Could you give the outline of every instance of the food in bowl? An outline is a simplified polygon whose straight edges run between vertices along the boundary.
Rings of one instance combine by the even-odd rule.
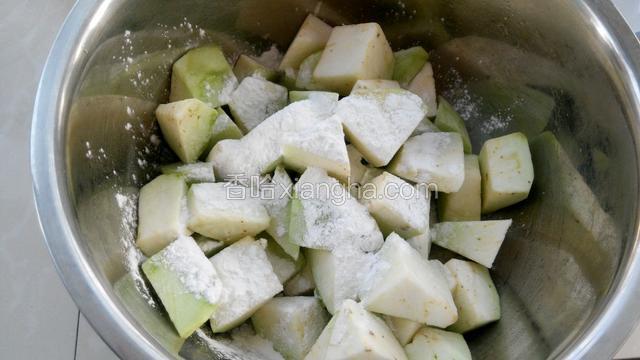
[[[512,223],[511,219],[482,220],[482,216],[526,200],[535,178],[529,144],[525,134],[513,133],[486,141],[476,156],[463,119],[444,98],[438,98],[428,52],[420,46],[393,52],[379,24],[369,23],[332,27],[309,14],[276,70],[242,54],[233,68],[218,45],[209,45],[189,50],[172,67],[170,103],[159,105],[155,112],[164,138],[181,162],[161,167],[162,173],[140,189],[137,246],[148,257],[141,268],[181,339],[188,337],[205,325],[216,335],[252,326],[257,336],[271,342],[275,355],[288,359],[378,358],[383,359],[471,359],[471,354],[461,334],[500,320],[500,299],[489,272]],[[444,264],[430,257],[431,242],[459,255]],[[434,193],[440,222],[435,222]]]

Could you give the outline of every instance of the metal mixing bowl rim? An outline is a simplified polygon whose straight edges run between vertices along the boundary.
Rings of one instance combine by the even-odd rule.
[[[36,206],[47,246],[65,286],[84,315],[110,347],[122,358],[173,358],[159,343],[143,333],[142,329],[108,288],[108,281],[97,270],[81,240],[70,199],[66,173],[64,121],[69,109],[73,81],[78,79],[81,72],[78,65],[85,64],[89,55],[82,47],[98,24],[92,22],[92,14],[105,13],[110,1],[80,0],[75,4],[60,31],[51,50],[40,81],[33,114],[31,137],[31,168]],[[627,252],[609,292],[607,301],[594,310],[597,314],[553,354],[552,358],[597,359],[611,357],[633,328],[640,313],[640,257],[638,253],[640,224],[636,205],[633,227],[634,241],[628,241]],[[574,3],[578,11],[589,20],[607,47],[614,64],[621,72],[622,85],[631,96],[627,114],[636,152],[636,159],[640,159],[640,87],[638,79],[640,68],[640,47],[635,37],[613,5],[608,1],[586,0]]]

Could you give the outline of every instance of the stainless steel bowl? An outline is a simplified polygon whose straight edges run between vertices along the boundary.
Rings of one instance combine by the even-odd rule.
[[[171,160],[171,153],[157,141],[152,110],[157,103],[166,101],[169,64],[187,48],[212,41],[221,44],[231,58],[243,52],[257,55],[274,44],[284,50],[307,12],[314,12],[332,24],[380,21],[395,49],[419,43],[431,49],[440,88],[462,111],[467,111],[476,149],[485,138],[516,129],[537,132],[535,105],[518,110],[507,107],[485,111],[477,85],[496,82],[542,92],[555,100],[553,111],[542,115],[591,189],[567,203],[571,189],[557,187],[544,159],[537,159],[536,175],[553,181],[537,182],[529,200],[498,215],[513,217],[516,221],[500,254],[493,273],[502,296],[503,320],[467,337],[476,358],[567,358],[604,359],[612,356],[637,320],[640,303],[640,275],[638,247],[638,183],[640,140],[640,46],[609,1],[503,0],[382,0],[369,1],[263,0],[81,0],[76,4],[55,42],[39,87],[32,130],[32,170],[39,215],[51,254],[70,293],[86,317],[117,354],[124,358],[173,358],[179,344],[170,332],[162,332],[167,320],[125,291],[114,291],[114,283],[127,272],[124,253],[131,245],[134,223],[122,203],[134,199],[137,190],[156,170],[156,165]],[[181,353],[184,357],[207,357],[206,352],[190,349],[189,341]],[[491,111],[512,122],[493,122]],[[505,96],[512,97],[515,91],[510,87]]]

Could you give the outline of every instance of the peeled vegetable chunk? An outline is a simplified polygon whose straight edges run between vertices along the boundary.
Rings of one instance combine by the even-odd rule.
[[[172,71],[170,101],[173,102],[185,99],[197,98],[213,108],[224,105],[229,103],[231,94],[238,85],[238,81],[234,74],[221,49],[217,46],[206,46],[190,50],[176,62],[174,63]]]
[[[291,69],[297,69],[305,58],[314,53],[323,49],[327,42],[331,33],[332,27],[328,25],[313,15],[309,14],[306,18],[284,56],[279,67],[280,70]]]
[[[444,360],[448,359],[455,360],[472,360],[471,353],[463,336],[457,333],[451,332],[429,327],[425,327],[418,331],[414,337],[413,341],[409,344],[405,346],[405,351],[409,360],[425,360],[423,359]]]
[[[289,241],[289,209],[292,195],[293,183],[284,168],[279,167],[274,171],[274,175],[270,183],[272,191],[263,194],[264,205],[271,219],[269,227],[265,230],[271,235],[284,252],[294,259],[298,259],[299,253],[299,246]]]
[[[367,205],[368,210],[375,219],[383,233],[388,234],[394,232],[406,238],[419,235],[428,231],[429,223],[429,208],[430,204],[426,194],[416,187],[389,173],[386,172],[375,178],[363,189],[363,203]],[[370,194],[367,190],[369,187],[373,190]]]
[[[436,116],[437,112],[436,92],[432,66],[430,63],[426,63],[422,69],[413,79],[410,83],[407,89],[420,97],[426,106],[427,110],[427,116],[430,117]]]
[[[350,245],[362,251],[375,251],[382,245],[383,239],[378,226],[367,210],[367,208],[349,195],[347,190],[335,179],[328,176],[324,170],[312,167],[307,169],[294,186],[295,194],[291,204],[289,236],[290,241],[304,247],[317,249],[332,250],[339,246]]]
[[[161,170],[163,174],[174,174],[183,176],[187,183],[215,182],[213,166],[211,163],[201,162],[189,164],[176,163],[162,166]]]
[[[481,178],[478,157],[475,155],[464,155],[464,170],[465,176],[463,184],[459,191],[454,193],[441,193],[437,199],[438,205],[438,214],[441,221],[479,221],[481,218]]]
[[[442,273],[427,263],[418,252],[399,236],[392,233],[386,240],[382,248],[377,254],[377,259],[362,288],[361,298],[363,305],[367,310],[383,314],[407,319],[425,324],[444,328],[456,322],[458,316],[447,282]]]
[[[220,276],[192,238],[188,237],[180,237],[164,249],[147,260],[142,264],[142,269],[157,294],[180,336],[184,338],[188,337],[206,321],[217,309],[222,299],[222,282]]]
[[[316,82],[324,88],[345,95],[349,94],[357,80],[366,79],[390,79],[393,74],[394,59],[392,51],[380,26],[375,23],[365,23],[363,24],[338,26],[333,28],[332,32],[313,75]]]
[[[322,55],[321,51],[318,52],[313,54],[306,58],[301,64],[298,71],[296,81],[296,88],[300,89],[313,90],[317,90],[323,88],[314,81],[313,76],[314,71]]]
[[[289,102],[292,103],[298,101],[304,100],[315,97],[322,97],[327,99],[331,101],[339,101],[339,94],[333,92],[319,91],[289,91]]]
[[[248,191],[243,196],[239,196],[234,191],[243,187],[227,183],[203,183],[192,185],[188,193],[189,220],[188,225],[190,229],[211,238],[227,242],[232,242],[247,236],[253,236],[267,229],[270,223],[270,217],[259,199],[248,196]]]
[[[242,81],[244,78],[252,76],[259,77],[269,81],[274,81],[278,80],[278,73],[274,70],[267,67],[261,64],[257,61],[247,55],[241,54],[234,66],[233,71],[239,81]]]
[[[388,164],[425,115],[424,105],[418,97],[405,90],[399,89],[375,89],[364,92],[357,92],[341,100],[336,109],[335,115],[342,123],[348,139],[363,155],[366,160],[373,166],[380,167]]]
[[[464,121],[451,105],[444,99],[440,96],[437,114],[435,120],[435,124],[442,132],[455,132],[461,135],[463,142],[465,155],[472,153],[472,147],[470,138]]]
[[[347,300],[342,305],[311,350],[305,360],[335,360],[358,359],[401,360],[407,359],[405,353],[389,328],[381,319],[364,309],[362,305],[351,300]]]
[[[240,140],[227,140],[219,142],[212,150],[206,160],[214,162],[214,168],[218,177],[226,179],[235,174],[242,174],[248,177],[263,174],[273,170],[283,159],[285,145],[289,150],[289,158],[285,159],[299,167],[304,163],[308,166],[325,166],[332,175],[346,179],[349,173],[349,162],[341,124],[333,115],[336,102],[324,97],[311,97],[310,99],[292,103],[266,120]],[[293,152],[296,148],[300,148],[299,153]]]
[[[437,186],[437,191],[448,193],[459,191],[463,184],[465,176],[464,169],[464,158],[463,145],[460,135],[456,133],[424,133],[424,134],[410,138],[403,146],[388,167],[388,171],[402,178],[422,184],[433,185]]]
[[[421,46],[418,46],[398,51],[394,53],[395,63],[393,75],[393,80],[394,80],[406,87],[424,67],[429,57],[428,53]]]
[[[487,268],[472,262],[453,259],[447,262],[446,266],[454,276],[458,284],[453,292],[454,300],[458,309],[459,317],[456,323],[449,327],[449,330],[462,333],[475,329],[491,322],[499,320],[501,316],[499,296]]]
[[[358,92],[365,92],[370,90],[379,89],[399,89],[400,85],[397,81],[393,80],[382,80],[379,79],[375,80],[358,80],[355,84],[351,91],[351,95]]]
[[[303,359],[307,354],[322,332],[330,317],[319,300],[313,297],[279,297],[271,300],[254,313],[251,319],[256,332],[273,343],[274,348],[287,359]]]
[[[439,223],[434,225],[431,231],[432,235],[432,240],[435,244],[455,252],[479,263],[488,268],[491,268],[508,230],[513,220],[493,220],[490,221],[448,222]]]
[[[282,151],[283,159],[285,166],[297,172],[302,173],[310,166],[324,169],[330,174],[343,181],[348,178],[350,171],[349,159],[344,140],[342,127],[339,121],[333,117],[324,121],[316,123],[313,127],[313,134],[302,133],[299,137],[292,133],[292,139],[283,143]]]
[[[347,147],[347,151],[350,163],[350,175],[348,185],[360,183],[367,169],[367,167],[362,163],[363,158],[362,154],[352,145],[350,143]]]
[[[186,199],[187,187],[183,177],[176,175],[161,175],[141,188],[138,203],[138,231],[136,244],[146,256],[151,256],[164,248],[180,235],[190,235],[186,225]]]
[[[226,246],[224,242],[216,240],[211,239],[199,234],[194,234],[193,238],[196,242],[198,246],[207,257],[211,257],[221,250]]]
[[[281,284],[283,284],[289,280],[301,270],[305,263],[305,258],[300,254],[296,261],[289,255],[273,240],[269,240],[265,250],[274,272],[277,276]]]
[[[219,109],[217,118],[212,129],[212,133],[210,141],[208,148],[209,150],[215,146],[219,141],[227,139],[238,139],[242,138],[243,134],[242,132],[229,116],[221,109]]]
[[[388,316],[383,316],[384,319],[389,328],[391,329],[399,343],[403,346],[410,342],[415,334],[420,328],[424,326],[423,324],[410,320],[396,317]]]
[[[253,129],[266,119],[287,105],[288,90],[284,87],[261,78],[252,76],[244,78],[236,90],[232,93],[229,105],[232,114],[239,127],[246,133]]]
[[[211,262],[222,280],[226,295],[220,301],[218,309],[211,317],[210,325],[214,333],[223,332],[230,330],[248,319],[257,310],[283,289],[267,257],[264,240],[257,241],[249,236],[229,246],[213,257]]]
[[[489,213],[514,204],[526,199],[532,186],[534,178],[534,173],[529,145],[526,136],[521,133],[515,133],[489,140],[483,146],[479,154],[480,169],[482,176],[482,213]]]
[[[375,259],[372,253],[366,253],[351,246],[342,246],[331,251],[308,249],[306,253],[310,264],[317,291],[330,314],[334,314],[343,302],[348,299],[356,300],[363,280],[363,276],[373,263]]]
[[[181,160],[186,163],[195,162],[206,149],[210,141],[211,135],[211,131],[217,116],[217,112],[198,99],[190,99],[161,105],[156,110],[156,116],[164,137],[171,148]]]
[[[310,261],[307,260],[304,266],[301,271],[288,281],[284,285],[284,296],[295,296],[308,295],[312,294],[315,287],[315,282],[313,278]]]

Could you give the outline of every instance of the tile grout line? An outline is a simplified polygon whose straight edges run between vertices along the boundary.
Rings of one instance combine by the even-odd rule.
[[[74,355],[74,360],[78,359],[77,358],[78,341],[79,335],[79,329],[80,315],[80,311],[79,309],[77,315],[76,332],[75,336]]]

